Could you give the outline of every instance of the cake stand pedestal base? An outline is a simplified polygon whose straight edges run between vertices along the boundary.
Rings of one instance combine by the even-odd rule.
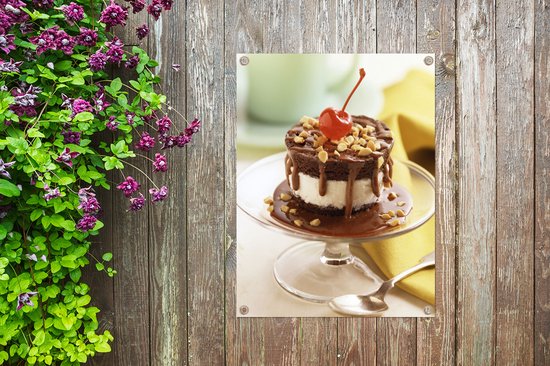
[[[334,297],[346,294],[357,294],[366,293],[369,289],[374,288],[381,283],[381,279],[361,260],[352,254],[348,243],[340,243],[312,241],[305,241],[292,246],[280,254],[275,263],[273,272],[276,280],[283,289],[304,300],[320,303],[328,302]]]

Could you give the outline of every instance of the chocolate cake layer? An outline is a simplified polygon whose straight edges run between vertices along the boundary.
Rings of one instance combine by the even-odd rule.
[[[371,126],[367,140],[359,133],[354,143],[349,143],[346,150],[337,152],[338,142],[327,140],[321,144],[315,143],[324,140],[324,136],[318,128],[305,128],[301,122],[288,131],[285,137],[285,142],[294,167],[301,173],[318,178],[324,169],[325,179],[332,180],[347,181],[351,170],[355,168],[359,170],[355,179],[371,178],[378,167],[381,172],[385,169],[393,144],[393,140],[390,130],[383,122],[364,116],[352,116],[353,123],[364,127]],[[368,142],[368,138],[372,139],[380,148],[365,156],[360,156],[359,151],[351,148],[354,144],[359,146],[359,138],[363,142]],[[322,164],[318,157],[319,145],[328,153],[328,160]],[[294,140],[302,135],[304,141],[300,143]],[[384,160],[380,166],[378,160],[381,156]],[[320,170],[320,163],[325,167]],[[363,147],[368,146],[363,143]]]

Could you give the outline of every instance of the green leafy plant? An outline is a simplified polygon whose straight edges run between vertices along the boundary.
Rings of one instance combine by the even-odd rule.
[[[70,365],[84,363],[98,352],[109,352],[113,337],[109,331],[98,332],[97,307],[91,306],[90,287],[81,281],[82,268],[93,262],[98,270],[112,277],[117,271],[109,266],[111,252],[95,259],[90,253],[90,238],[103,228],[101,206],[94,193],[97,188],[111,189],[105,171],[121,170],[121,182],[115,187],[128,198],[128,211],[140,211],[148,201],[155,203],[164,200],[169,192],[167,186],[157,187],[150,176],[153,187],[143,195],[138,179],[124,175],[123,170],[134,159],[150,159],[155,174],[168,170],[168,160],[161,150],[185,146],[199,129],[200,121],[194,120],[179,132],[172,133],[175,127],[167,113],[178,113],[167,106],[167,97],[154,89],[161,79],[151,70],[159,65],[140,47],[127,48],[112,32],[115,26],[125,26],[130,11],[139,12],[145,9],[155,20],[172,6],[172,0],[154,0],[148,5],[142,0],[130,0],[128,9],[114,2],[41,0],[0,0],[0,363],[23,364]],[[106,72],[107,66],[134,70],[131,79],[126,83]],[[136,29],[139,39],[146,37],[149,31],[145,24]],[[149,151],[156,148],[159,152],[151,159],[135,150]],[[103,141],[98,134],[106,130],[112,131],[112,139]],[[176,73],[180,65],[171,65]]]

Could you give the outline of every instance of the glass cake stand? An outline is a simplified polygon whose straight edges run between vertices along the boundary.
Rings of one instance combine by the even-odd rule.
[[[275,261],[273,272],[276,280],[282,288],[301,299],[321,303],[326,302],[337,296],[352,293],[362,293],[382,281],[364,262],[351,252],[362,243],[398,237],[418,228],[433,216],[435,208],[435,179],[428,171],[413,162],[394,160],[394,172],[399,171],[407,177],[408,184],[399,183],[407,189],[411,195],[413,206],[404,223],[388,230],[362,237],[337,237],[315,233],[285,224],[273,218],[267,210],[267,206],[263,201],[265,197],[272,196],[275,189],[285,178],[284,171],[284,159],[286,151],[261,159],[250,166],[237,177],[237,206],[245,213],[266,228],[305,240],[293,245],[281,253]],[[402,244],[406,248],[406,241]]]

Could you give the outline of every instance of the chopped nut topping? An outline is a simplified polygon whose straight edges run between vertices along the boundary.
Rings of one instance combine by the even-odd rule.
[[[307,131],[303,131],[298,135],[301,137],[305,138],[309,137],[309,133]]]
[[[398,224],[399,226],[399,221],[398,219],[394,219],[394,220],[388,222],[389,225],[393,227],[397,226]]]
[[[304,129],[312,129],[313,127],[310,123],[306,122],[304,123],[302,124],[304,125],[302,125]]]
[[[391,188],[392,186],[391,182],[389,181],[384,181],[383,184],[385,188]]]
[[[319,122],[314,118],[308,116],[304,116],[300,119],[299,124],[300,122],[303,126],[306,122],[307,123],[311,125],[314,125]]]
[[[318,146],[315,150],[318,152],[322,151],[323,150],[324,150],[323,146]]]
[[[316,218],[318,219],[315,219],[309,222],[311,223],[308,223],[312,226],[316,226],[315,227],[320,225],[321,223],[320,219]]]
[[[289,213],[292,214],[296,214],[297,210],[296,208],[293,208],[289,210]]]
[[[397,201],[397,206],[401,207],[405,205],[407,203],[404,201],[399,201],[398,203]]]
[[[345,139],[348,145],[352,144],[355,141],[354,136],[347,136]]]
[[[374,142],[372,141],[374,140],[369,140],[367,144],[367,147],[371,149],[373,151],[377,150],[376,149],[376,146]]]
[[[372,150],[371,149],[367,147],[368,148],[361,148],[358,153],[357,155],[360,156],[367,156],[371,154],[372,152]]]
[[[367,142],[364,138],[360,138],[359,137],[358,142],[361,146],[365,146],[367,143]]]
[[[399,209],[396,212],[396,213],[398,217],[402,217],[406,216],[405,212],[403,210]]]
[[[293,222],[296,226],[301,227],[303,225],[303,221],[301,220],[294,220]]]
[[[352,134],[353,137],[358,137],[359,136],[359,132],[357,131],[353,131]]]
[[[326,162],[328,159],[328,153],[324,150],[323,150],[319,152],[318,155],[319,160],[323,163],[327,163]]]
[[[304,138],[299,136],[295,136],[294,138],[294,142],[300,144],[304,143],[305,142]]]
[[[273,201],[272,197],[268,196],[269,197],[264,198],[263,202],[266,204],[270,205],[273,204]]]
[[[386,213],[379,216],[384,220],[388,220],[391,219],[391,216],[388,214]]]
[[[337,145],[337,151],[342,152],[346,150],[347,150],[347,144],[342,142]]]
[[[271,204],[269,207],[268,205],[267,211],[269,212],[273,212],[274,208],[273,204],[272,206]]]
[[[389,210],[387,213],[392,217],[395,217],[395,212],[393,210]]]
[[[289,206],[285,205],[282,205],[284,206],[280,206],[282,207],[280,208],[282,212],[287,213],[289,210]]]
[[[340,155],[340,154],[336,149],[334,152],[334,156],[335,155],[339,157]]]
[[[379,157],[377,161],[377,165],[379,169],[383,164],[384,162],[384,158],[383,157]]]
[[[289,194],[285,193],[281,193],[280,195],[280,199],[284,201],[288,201],[292,198]]]
[[[388,195],[388,199],[391,201],[395,199],[395,197],[396,199],[398,195],[394,192],[390,192]]]
[[[352,150],[357,151],[361,151],[359,150],[363,149],[360,145],[354,144],[356,145],[352,145],[351,148]]]

